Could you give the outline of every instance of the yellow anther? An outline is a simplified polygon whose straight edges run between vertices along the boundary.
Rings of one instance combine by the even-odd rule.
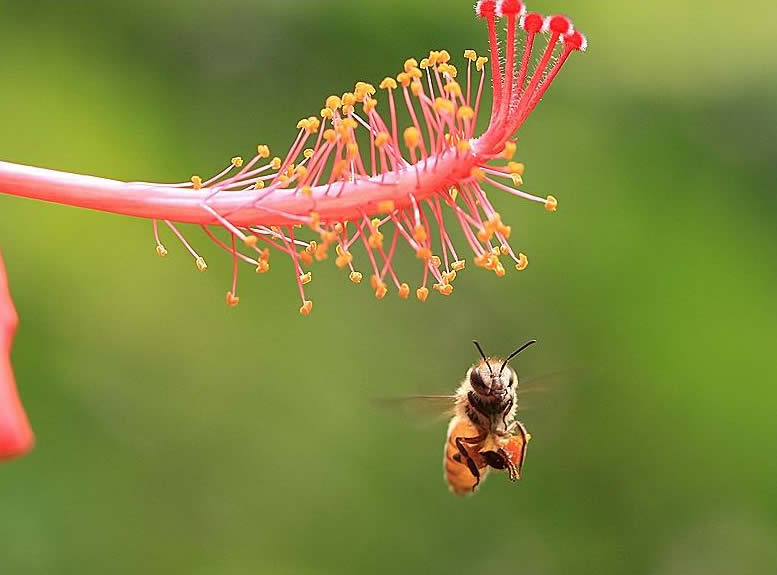
[[[355,142],[351,142],[346,145],[347,158],[349,161],[354,159],[357,157],[359,150],[358,144]]]
[[[513,183],[515,186],[519,186],[523,185],[523,179],[521,175],[517,173],[512,173],[514,174],[510,174],[511,179]]]
[[[427,69],[429,67],[430,63],[428,58],[424,58],[420,61],[419,66],[419,68],[423,69]]]
[[[502,235],[505,239],[509,239],[511,235],[511,226],[503,224],[500,223],[497,227],[496,229],[498,233]]]
[[[373,218],[370,223],[371,223],[371,225],[374,229],[378,229],[381,224],[381,219],[377,218]]]
[[[419,144],[420,138],[420,133],[418,129],[412,126],[405,129],[404,134],[404,138],[405,144],[409,149],[413,150],[417,148]]]
[[[477,58],[476,63],[476,68],[478,71],[482,71],[484,67],[484,65],[488,62],[488,58],[484,56],[482,56]]]
[[[390,135],[386,132],[379,132],[375,138],[375,145],[380,148],[386,145],[390,140]]]
[[[490,241],[493,235],[494,234],[490,231],[482,228],[477,231],[477,236],[478,240],[485,243]]]
[[[448,193],[452,200],[455,202],[458,196],[458,192],[457,188],[453,187],[449,188]]]
[[[328,258],[328,249],[326,241],[325,243],[318,245],[315,251],[315,259],[318,261],[322,261]]]
[[[233,307],[237,306],[240,298],[236,296],[230,291],[229,290],[226,294],[226,302],[228,306]]]
[[[309,126],[308,128],[310,132],[315,133],[317,132],[320,126],[320,122],[316,117],[312,116],[307,119],[308,121]]]
[[[476,50],[468,49],[464,51],[464,58],[465,58],[471,61],[475,61],[477,59],[477,55],[475,51]]]
[[[328,129],[324,131],[323,136],[324,140],[325,140],[329,143],[333,143],[337,140],[337,136],[336,132],[332,129]]]
[[[258,145],[257,148],[257,155],[261,158],[268,158],[270,155],[270,148],[266,145]]]
[[[194,175],[196,176],[192,176],[191,180],[193,187],[193,189],[197,190],[201,189],[202,185],[202,179],[198,176]]]
[[[439,60],[440,52],[436,51],[430,51],[428,58],[428,64],[431,66],[436,66]]]
[[[497,264],[494,270],[495,274],[499,277],[503,277],[505,275],[506,271],[504,267],[501,263],[502,262],[497,262]]]
[[[298,253],[298,255],[305,265],[311,265],[313,261],[313,259],[311,255],[308,251],[304,250],[303,250]]]
[[[280,169],[281,165],[281,158],[280,158],[276,156],[271,161],[270,165],[271,169],[275,169],[276,170]]]
[[[204,272],[206,271],[208,267],[203,257],[199,256],[195,261],[195,263],[197,267],[200,272]]]
[[[471,107],[467,106],[461,106],[457,111],[457,119],[470,120],[474,117],[474,111]],[[446,88],[447,90],[447,85]]]
[[[371,84],[363,82],[357,82],[355,85],[354,93],[358,101],[361,101],[368,96],[375,94],[376,91],[374,86]]]
[[[494,271],[500,264],[498,257],[496,255],[490,254],[487,259],[484,267],[489,270]]]
[[[466,140],[462,140],[458,142],[456,146],[458,153],[463,154],[467,153],[471,148],[470,142]],[[455,191],[455,188],[452,189]]]
[[[310,148],[306,148],[303,152],[303,156],[308,159],[310,159],[314,154],[314,150]]]
[[[356,102],[357,102],[356,97],[353,92],[348,92],[344,93],[341,100],[343,105],[346,106],[354,106]]]
[[[378,203],[378,209],[380,212],[389,213],[393,212],[395,209],[395,203],[391,200],[386,200]]]
[[[261,258],[258,262],[258,267],[257,265],[256,272],[259,273],[266,273],[270,268],[270,263],[262,259]]]
[[[358,284],[361,282],[363,277],[361,273],[357,271],[352,271],[349,276],[349,278],[353,283]]]
[[[407,299],[409,295],[410,291],[410,286],[406,283],[402,283],[399,288],[398,293],[399,297],[403,299]]]
[[[310,129],[309,122],[307,118],[303,119],[301,119],[297,124],[297,129],[309,130]]]
[[[263,189],[265,186],[264,181],[260,180],[257,180],[254,184],[254,189]]]
[[[334,180],[339,179],[348,168],[348,162],[345,160],[338,160],[333,163],[331,175]]]
[[[433,288],[441,294],[447,296],[451,295],[453,291],[453,286],[450,284],[441,284],[437,283],[433,285]]]
[[[352,254],[349,252],[343,252],[337,256],[335,262],[337,267],[342,269],[347,266],[352,262],[353,258]]]
[[[483,254],[479,255],[478,255],[473,258],[473,260],[476,266],[481,267],[485,267],[485,266],[488,261],[489,256],[490,258],[490,254],[486,253]]]
[[[405,72],[409,72],[413,69],[414,69],[418,67],[418,63],[416,59],[414,58],[408,58],[404,63],[404,70]]]
[[[389,90],[397,88],[397,84],[395,80],[391,77],[387,77],[380,83],[379,87],[382,89],[389,89]]]
[[[427,300],[429,292],[428,288],[424,287],[423,287],[416,289],[416,293],[417,299],[423,302]]]
[[[312,187],[307,185],[303,186],[300,190],[301,194],[307,197],[312,197],[313,193]]]
[[[335,116],[332,110],[328,108],[322,108],[320,112],[320,116],[325,119],[331,119]]]
[[[431,258],[431,264],[435,267],[439,268],[441,264],[441,260],[440,260],[439,256],[433,255]]]
[[[159,257],[165,257],[168,253],[167,249],[161,244],[157,244],[156,248],[156,252]]]
[[[441,64],[439,67],[440,73],[444,74],[451,78],[456,78],[458,73],[457,69],[454,65],[448,64]]]
[[[243,158],[239,156],[238,156],[231,158],[231,162],[233,166],[238,168],[242,167],[243,163]]]
[[[440,114],[453,114],[455,107],[451,101],[441,97],[435,98],[434,107],[435,111]]]
[[[455,271],[460,271],[464,269],[466,265],[466,261],[464,260],[457,260],[452,263],[451,268]]]
[[[320,213],[312,211],[308,214],[311,219],[310,226],[314,231],[318,231],[320,228]]]
[[[327,230],[321,230],[320,234],[323,244],[327,246],[337,241],[337,234],[331,231]]]
[[[554,196],[550,195],[546,198],[545,206],[546,210],[553,212],[555,212],[557,209],[558,204],[557,200]]]
[[[270,256],[270,252],[269,248],[264,248],[266,249],[261,250],[260,257],[261,260],[266,262],[269,261]]]
[[[510,161],[506,166],[509,173],[523,175],[525,170],[525,166],[523,163]]]
[[[411,70],[408,73],[411,77],[413,80],[417,80],[423,77],[423,73],[420,69],[416,68]]]
[[[448,82],[444,87],[445,92],[453,95],[458,97],[462,95],[461,86],[456,82]],[[474,116],[474,111],[473,114]]]
[[[471,169],[470,174],[471,177],[479,181],[482,181],[485,177],[485,172],[480,168],[476,166]]]
[[[352,118],[345,118],[341,121],[341,125],[345,128],[344,129],[350,130],[354,130],[356,129],[358,125],[356,121]]]
[[[316,241],[312,240],[305,249],[305,252],[309,254],[313,254],[316,250],[318,245]]]
[[[416,250],[416,257],[422,260],[427,261],[432,258],[432,253],[429,247],[422,247]]]
[[[438,61],[442,63],[446,63],[450,61],[451,57],[448,51],[447,50],[443,50],[439,52],[439,54]]]
[[[308,283],[312,280],[312,272],[308,272],[306,273],[300,274],[299,279],[300,283],[304,285]]]
[[[368,238],[368,243],[371,248],[376,249],[382,247],[384,237],[382,233],[378,231],[372,233]]]
[[[412,82],[410,87],[411,89],[412,94],[417,97],[423,92],[423,86],[421,82],[417,80]]]
[[[334,225],[334,231],[338,234],[343,232],[344,228],[343,224],[339,222],[336,222]]]
[[[426,241],[428,237],[426,229],[423,225],[419,224],[415,228],[413,232],[413,237],[417,242],[422,243]]]
[[[449,272],[444,272],[442,273],[442,277],[445,283],[451,283],[455,280],[456,276],[456,271],[451,271]]]
[[[297,176],[298,181],[302,181],[307,177],[308,173],[308,169],[303,165],[298,165],[294,170]]]
[[[335,111],[340,108],[341,104],[341,99],[335,95],[331,95],[326,99],[325,104],[326,108],[332,111]]]
[[[254,248],[257,244],[258,240],[257,236],[253,235],[249,235],[245,237],[244,241],[245,245],[251,248]]]
[[[507,141],[504,145],[504,149],[501,156],[505,159],[510,160],[512,159],[516,151],[517,147],[516,143],[511,141]]]
[[[303,304],[300,308],[300,312],[303,316],[307,316],[311,313],[313,305],[312,301],[308,300],[305,300]]]
[[[382,282],[378,282],[377,286],[375,289],[375,297],[378,299],[383,299],[387,293],[388,289],[386,284]]]
[[[528,259],[526,255],[522,253],[518,253],[518,262],[515,266],[515,270],[521,271],[527,268],[528,264]]]
[[[404,72],[400,72],[397,76],[397,81],[401,86],[405,87],[405,88],[409,86],[413,78],[409,73]]]
[[[368,114],[375,109],[377,105],[377,101],[373,98],[372,98],[364,102],[363,108],[364,112]]]

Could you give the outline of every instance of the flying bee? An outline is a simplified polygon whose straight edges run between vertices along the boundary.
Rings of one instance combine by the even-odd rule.
[[[428,403],[444,403],[446,412],[452,414],[444,448],[444,476],[450,490],[457,495],[464,495],[475,491],[490,469],[506,471],[511,481],[519,480],[526,455],[527,445],[531,437],[522,423],[515,419],[518,403],[518,374],[509,364],[510,360],[537,341],[531,339],[503,360],[487,357],[477,341],[473,342],[483,359],[468,369],[466,376],[453,395],[435,396],[412,396],[404,400],[418,400]]]
[[[508,363],[523,350],[537,342],[531,339],[502,361],[487,357],[477,341],[473,341],[483,360],[470,367],[455,394],[455,412],[449,424],[444,451],[444,463],[445,479],[451,491],[459,496],[475,491],[490,469],[506,471],[512,482],[520,478],[530,436],[523,424],[515,418],[518,405],[518,374]]]

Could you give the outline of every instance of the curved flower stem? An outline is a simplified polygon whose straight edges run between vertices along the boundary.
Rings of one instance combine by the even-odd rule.
[[[30,450],[34,443],[34,436],[18,395],[10,362],[10,352],[13,336],[18,322],[18,318],[11,300],[1,253],[0,256],[0,459],[6,459],[24,454]]]
[[[299,195],[295,189],[277,189],[265,198],[256,190],[231,191],[214,195],[214,188],[189,189],[142,183],[125,182],[4,162],[0,162],[0,193],[132,216],[204,225],[220,224],[212,211],[228,216],[231,224],[240,227],[258,224],[280,226],[297,224],[312,212],[318,213],[323,221],[336,221],[360,218],[363,213],[378,213],[381,202],[393,201],[398,208],[411,206],[411,194],[418,201],[425,200],[450,185],[468,177],[470,170],[479,162],[474,154],[464,158],[452,152],[434,158],[436,165],[419,184],[414,169],[401,170],[393,181],[381,181],[380,176],[346,183],[339,195],[327,195],[328,185],[315,186],[310,197]],[[422,170],[426,162],[421,161],[418,168]]]

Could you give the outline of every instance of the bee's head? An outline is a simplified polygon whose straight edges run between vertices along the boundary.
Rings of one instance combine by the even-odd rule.
[[[480,395],[486,395],[503,396],[508,393],[509,389],[515,389],[517,385],[518,379],[516,372],[508,365],[500,374],[501,361],[489,359],[478,363],[469,370],[468,379],[474,391]]]
[[[483,361],[470,368],[467,377],[474,391],[480,395],[505,396],[511,389],[516,390],[518,383],[518,376],[515,370],[509,366],[508,362],[526,348],[535,343],[537,340],[530,340],[502,361],[487,358],[477,341],[473,342],[482,356]]]

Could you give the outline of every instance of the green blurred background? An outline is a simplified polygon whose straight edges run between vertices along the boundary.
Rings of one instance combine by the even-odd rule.
[[[150,222],[0,196],[0,240],[21,322],[13,356],[19,387],[38,437],[34,453],[0,468],[0,570],[4,574],[166,574],[491,573],[704,574],[774,573],[777,568],[777,305],[777,103],[777,43],[766,24],[777,21],[777,3],[574,2],[533,1],[531,9],[567,12],[591,40],[588,54],[574,56],[520,135],[519,156],[528,165],[525,190],[560,199],[556,215],[494,191],[491,198],[514,230],[516,247],[530,255],[530,268],[500,280],[476,268],[459,275],[453,297],[403,302],[394,294],[377,303],[367,286],[354,287],[330,262],[314,266],[313,315],[301,319],[291,271],[279,258],[268,276],[243,273],[237,310],[223,305],[232,263],[193,229],[189,235],[209,260],[208,274],[197,273],[188,254],[169,237],[167,259],[156,258]],[[217,172],[233,154],[249,155],[257,143],[288,147],[298,118],[317,112],[326,95],[397,72],[405,58],[445,47],[460,59],[463,48],[486,49],[484,25],[472,16],[471,2],[209,1],[0,1],[0,159],[120,179],[176,181]],[[370,397],[452,390],[476,355],[469,340],[477,337],[491,354],[505,354],[531,336],[541,341],[517,363],[525,378],[570,369],[520,416],[535,436],[521,483],[491,476],[477,496],[462,501],[447,493],[440,470],[444,423],[418,428],[409,416],[373,409]]]

